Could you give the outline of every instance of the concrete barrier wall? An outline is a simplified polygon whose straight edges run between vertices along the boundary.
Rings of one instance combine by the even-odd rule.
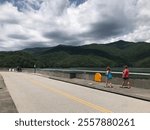
[[[131,76],[130,81],[131,86],[135,87],[142,88],[150,89],[150,79],[141,79],[137,78],[139,79],[133,78],[133,80]],[[76,77],[82,79],[94,80],[94,77],[95,73],[81,73],[83,74],[79,73]],[[112,80],[111,80],[113,84],[116,84],[121,85],[123,81],[123,78],[122,80],[121,75],[117,74],[119,75],[115,75],[115,78],[114,76]],[[105,82],[106,79],[105,74],[102,74],[102,82]]]
[[[81,79],[94,80],[94,77],[95,73],[85,72],[71,72],[67,71],[69,72],[63,71],[65,72],[61,71],[52,71],[37,69],[37,71],[35,72],[42,74],[52,76],[67,78],[77,78]],[[142,79],[142,77],[135,78],[135,76],[133,79],[131,75],[130,82],[133,87],[143,88],[150,89],[150,78],[147,79],[145,78]],[[112,83],[115,84],[121,85],[123,80],[122,81],[121,74],[113,74],[113,76]],[[34,71],[34,69],[23,69],[23,72],[28,72],[33,73]],[[100,73],[102,74],[102,82],[105,82],[105,75],[104,73]]]

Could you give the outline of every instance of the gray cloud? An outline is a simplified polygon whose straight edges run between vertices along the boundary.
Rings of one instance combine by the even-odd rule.
[[[7,36],[10,38],[21,40],[26,40],[30,39],[30,37],[19,34],[11,34]]]
[[[32,47],[54,46],[59,44],[74,45],[78,45],[89,44],[94,42],[99,43],[104,43],[112,41],[120,40],[137,41],[145,41],[150,42],[150,22],[149,24],[150,16],[150,1],[148,0],[84,0],[66,0],[8,0],[10,2],[4,2],[5,0],[3,0],[2,4],[0,4],[0,39],[2,40],[0,46],[0,50],[6,49],[11,50],[27,48]]]
[[[51,32],[48,32],[44,34],[44,37],[51,39],[58,41],[56,42],[68,41],[73,39],[73,37],[68,35],[64,30],[64,32],[62,31],[55,31]]]
[[[0,24],[19,24],[19,21],[16,19],[3,19],[5,20],[0,20]]]
[[[94,39],[94,38],[97,39],[103,39],[112,37],[117,36],[123,35],[133,31],[134,30],[134,26],[133,23],[126,21],[128,20],[114,19],[108,19],[102,22],[99,22],[92,24],[88,27],[90,27],[90,30],[86,33],[83,34],[83,36],[90,37]]]
[[[49,42],[48,41],[46,42],[32,41],[33,42],[28,41],[30,42],[23,42],[23,44],[18,48],[28,48],[41,47],[48,47],[47,43],[48,45]]]
[[[81,42],[78,38],[78,36],[74,35],[69,35],[67,32],[63,31],[65,32],[61,31],[54,31],[52,32],[47,32],[43,34],[43,36],[49,39],[52,39],[53,42],[58,44],[62,44],[69,45],[69,44],[76,45],[80,45],[82,41]]]
[[[0,38],[0,42],[3,42],[5,40],[1,39]]]

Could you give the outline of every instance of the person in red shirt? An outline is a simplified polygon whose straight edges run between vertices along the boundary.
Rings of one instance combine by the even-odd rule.
[[[122,74],[123,82],[121,87],[122,89],[124,85],[125,86],[127,84],[129,89],[130,88],[131,88],[129,80],[129,70],[127,65],[126,64]]]

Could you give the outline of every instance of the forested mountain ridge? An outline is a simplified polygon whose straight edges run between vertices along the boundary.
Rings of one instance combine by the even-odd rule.
[[[141,42],[137,43],[122,41],[112,42],[114,43],[104,44],[94,44],[79,46],[73,46],[59,45],[54,47],[36,48],[30,48],[18,51],[10,52],[0,52],[0,67],[14,67],[18,66],[25,67],[33,67],[34,64],[37,64],[38,67],[46,68],[49,67],[105,67],[109,65],[113,67],[121,67],[125,64],[127,64],[132,67],[150,67],[150,43]]]

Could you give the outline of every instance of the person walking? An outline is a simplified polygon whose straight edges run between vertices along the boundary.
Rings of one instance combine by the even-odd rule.
[[[36,73],[36,64],[34,64],[34,73]]]
[[[109,87],[112,88],[113,87],[111,82],[112,76],[111,70],[109,66],[106,68],[106,83],[105,87]]]
[[[125,65],[122,75],[123,80],[121,88],[123,88],[126,84],[130,90],[130,88],[131,88],[129,80],[129,70],[127,65]]]

